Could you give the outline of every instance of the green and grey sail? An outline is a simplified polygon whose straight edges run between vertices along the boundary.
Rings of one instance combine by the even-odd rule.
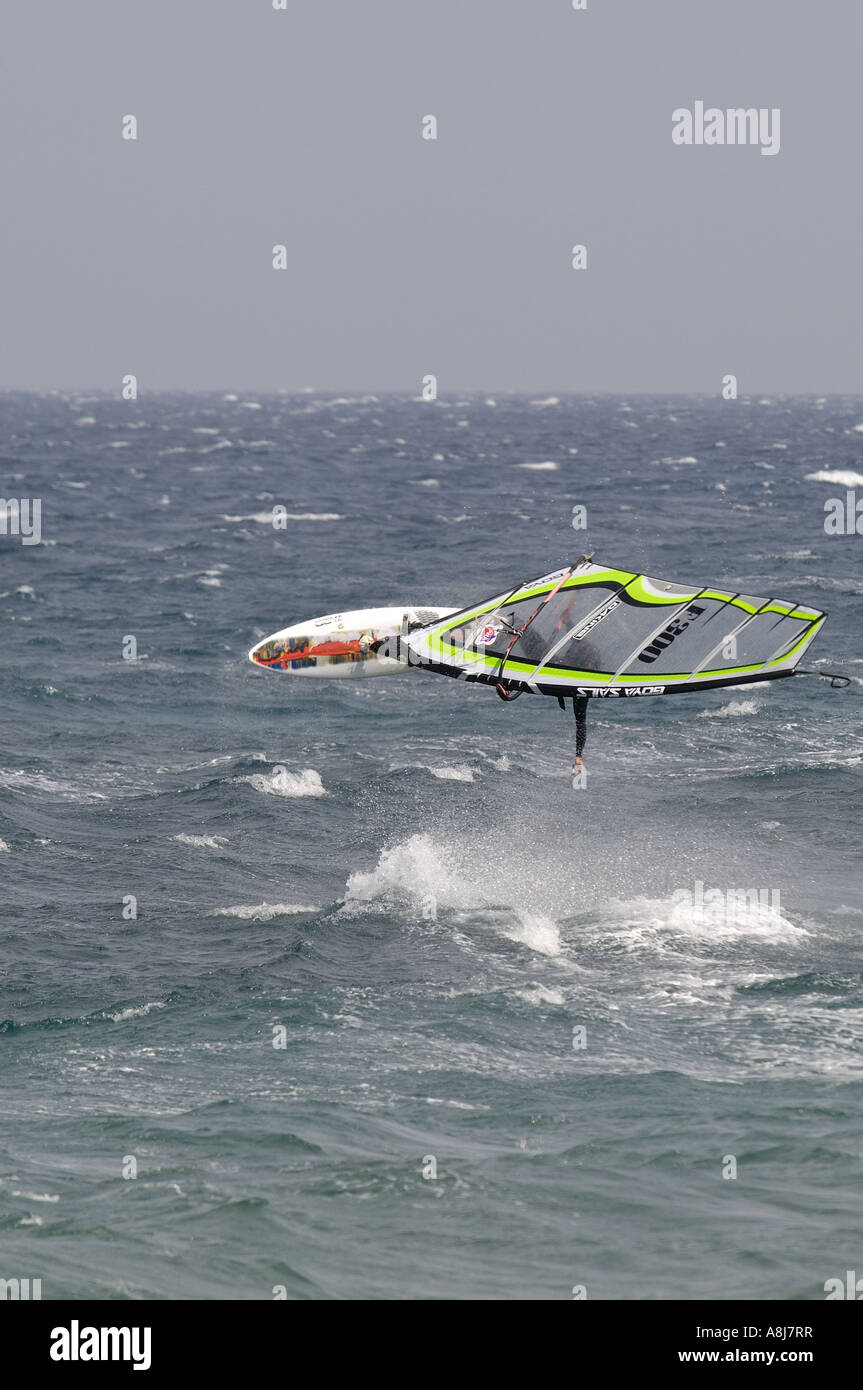
[[[694,588],[596,564],[584,558],[574,566],[548,574],[434,622],[413,628],[387,643],[385,654],[439,673],[500,687],[501,692],[529,691],[554,696],[653,695],[753,682],[791,675],[826,619],[826,613],[776,597],[763,598],[710,586]]]

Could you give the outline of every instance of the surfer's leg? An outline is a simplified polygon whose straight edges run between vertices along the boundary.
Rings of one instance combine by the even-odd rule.
[[[582,755],[586,742],[586,720],[588,701],[588,697],[573,697],[573,711],[576,722],[576,754],[574,766],[583,767]]]

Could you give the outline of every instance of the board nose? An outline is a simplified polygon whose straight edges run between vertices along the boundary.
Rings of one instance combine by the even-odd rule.
[[[262,666],[269,666],[281,656],[281,644],[271,638],[265,638],[248,652],[249,661]]]

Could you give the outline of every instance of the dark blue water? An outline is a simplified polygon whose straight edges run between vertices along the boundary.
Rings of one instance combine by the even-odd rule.
[[[0,535],[2,750],[0,754],[0,1277],[42,1278],[44,1297],[269,1299],[280,1285],[290,1298],[569,1298],[578,1284],[593,1298],[824,1298],[823,1282],[860,1266],[863,1096],[862,824],[863,539],[824,534],[824,501],[863,481],[863,400],[505,399],[420,403],[401,398],[162,396],[128,404],[103,397],[10,395],[0,399],[2,496],[42,498],[42,544]],[[385,603],[468,604],[593,550],[602,563],[816,605],[831,617],[807,660],[855,677],[844,692],[814,678],[591,708],[587,790],[572,790],[573,721],[546,698],[503,705],[491,692],[417,671],[391,680],[305,684],[251,666],[245,653],[262,635],[310,615]],[[766,910],[701,922],[678,906],[695,884],[773,894]],[[281,533],[267,523],[274,503],[295,517]],[[589,533],[571,529],[573,505],[588,506]]]

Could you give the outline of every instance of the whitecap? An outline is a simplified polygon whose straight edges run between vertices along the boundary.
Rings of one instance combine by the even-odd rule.
[[[257,905],[239,905],[211,911],[209,915],[234,917],[244,920],[268,921],[280,916],[293,915],[320,911],[315,905],[289,904],[284,903],[270,904],[265,902]]]
[[[131,1006],[119,1011],[115,1013],[108,1013],[107,1016],[110,1020],[116,1023],[126,1021],[132,1018],[147,1016],[151,1011],[166,1007],[165,1001],[155,1001],[139,1006]]]
[[[257,791],[270,795],[289,797],[320,797],[327,794],[320,775],[316,770],[308,768],[300,771],[291,772],[284,768],[278,768],[270,775],[256,774],[238,779],[249,784]]]
[[[559,955],[561,948],[560,928],[551,917],[535,913],[521,913],[519,925],[505,930],[504,934],[511,939],[527,946],[532,950],[545,955]]]
[[[723,718],[749,716],[757,713],[761,707],[758,701],[754,699],[744,699],[742,700],[733,700],[727,705],[718,710],[703,710],[699,712],[698,718]]]
[[[565,998],[561,990],[548,987],[533,983],[515,991],[516,996],[533,1005],[551,1005],[560,1006],[564,1004]]]
[[[821,470],[805,475],[806,480],[831,483],[850,489],[863,486],[863,475],[853,470]]]
[[[416,834],[404,842],[383,850],[375,868],[369,871],[356,871],[349,876],[346,887],[346,902],[369,902],[391,894],[433,898],[439,907],[462,907],[482,904],[483,899],[478,889],[456,878],[445,857],[428,835]]]
[[[628,902],[612,901],[606,904],[603,914],[613,919],[616,936],[629,944],[630,949],[647,946],[657,949],[677,935],[703,940],[722,940],[755,937],[793,942],[810,935],[804,928],[796,926],[769,902],[751,903],[747,894],[756,894],[758,889],[721,889],[722,901],[714,902],[709,895],[714,885],[702,885],[702,897],[698,902],[691,888],[667,899],[653,900],[641,897]]]
[[[278,515],[287,521],[320,522],[333,521],[345,519],[344,514],[307,512],[295,514],[289,513]],[[221,519],[233,523],[251,521],[261,524],[273,525],[274,519],[273,511],[241,515],[223,515]]]
[[[175,841],[194,847],[218,849],[229,840],[224,836],[191,835],[181,832],[171,838]]]

